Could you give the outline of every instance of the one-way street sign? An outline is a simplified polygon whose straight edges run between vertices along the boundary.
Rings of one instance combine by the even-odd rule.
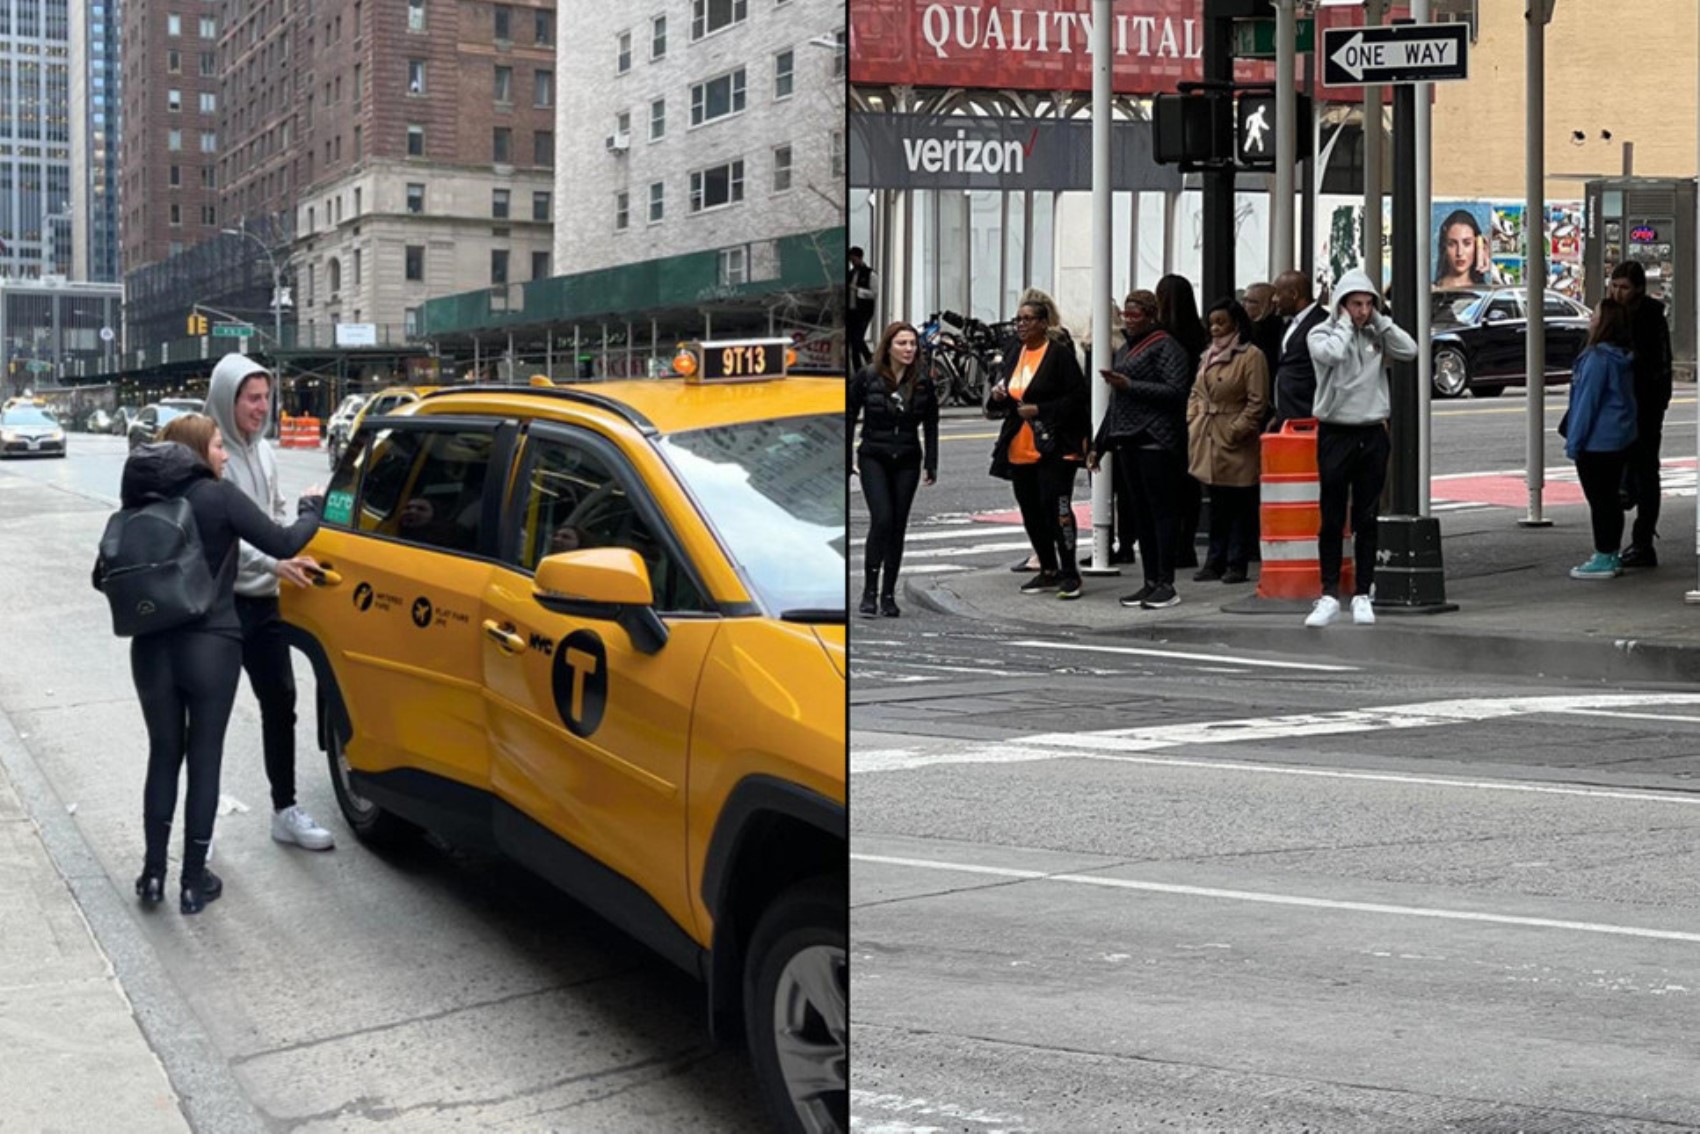
[[[1468,27],[1462,23],[1412,24],[1324,29],[1323,36],[1323,86],[1355,86],[1459,80],[1468,78]]]

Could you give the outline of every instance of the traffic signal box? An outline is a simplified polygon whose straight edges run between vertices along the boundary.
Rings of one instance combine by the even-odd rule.
[[[204,314],[192,313],[187,318],[187,332],[190,337],[200,337],[209,335],[209,323],[207,318]]]

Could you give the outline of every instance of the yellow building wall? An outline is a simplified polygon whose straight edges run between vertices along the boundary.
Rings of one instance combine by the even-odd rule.
[[[1700,111],[1700,0],[1557,0],[1545,40],[1545,167],[1547,200],[1581,200],[1583,180],[1621,175],[1624,142],[1633,142],[1634,173],[1639,176],[1692,178],[1697,172],[1697,115]],[[1525,0],[1478,0],[1478,35],[1471,49],[1469,81],[1437,84],[1433,112],[1432,193],[1434,199],[1525,198]],[[1572,139],[1577,129],[1586,137],[1580,145]]]

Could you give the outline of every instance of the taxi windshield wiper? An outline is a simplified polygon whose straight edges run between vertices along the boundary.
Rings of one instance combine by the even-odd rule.
[[[780,620],[802,623],[841,623],[846,621],[847,611],[842,608],[794,608],[780,613]]]

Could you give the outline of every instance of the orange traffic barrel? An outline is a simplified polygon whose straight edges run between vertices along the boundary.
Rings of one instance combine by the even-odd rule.
[[[1321,596],[1321,572],[1318,548],[1320,525],[1320,497],[1317,458],[1317,422],[1313,418],[1286,421],[1278,432],[1266,434],[1261,438],[1261,570],[1256,594],[1259,599],[1310,602]],[[1356,576],[1349,546],[1343,548],[1341,592],[1351,594]]]

